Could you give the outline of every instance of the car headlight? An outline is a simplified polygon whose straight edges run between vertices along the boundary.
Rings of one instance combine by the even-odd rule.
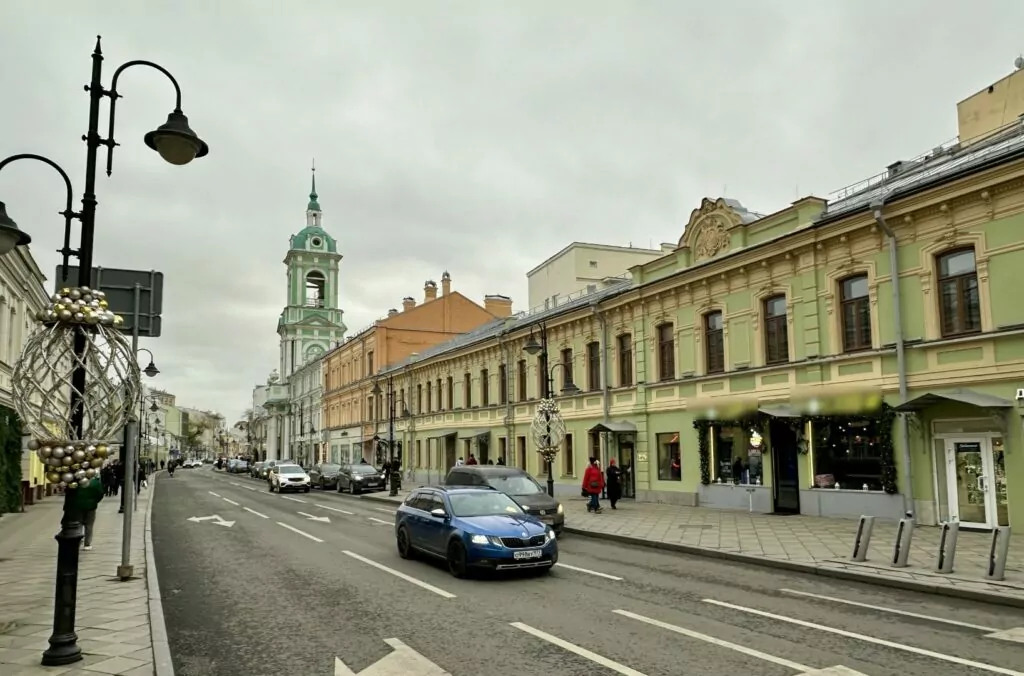
[[[560,503],[559,502],[557,509],[557,513],[559,514],[563,514],[564,512],[564,508],[562,504]]]
[[[470,537],[471,543],[481,545],[487,545],[489,544],[497,546],[503,546],[500,537],[475,534]]]
[[[351,478],[353,479],[351,480],[357,481],[361,481],[363,477],[359,476],[355,476]]]
[[[546,537],[546,543],[556,539],[556,536],[554,530],[550,528],[548,528],[545,533]]]

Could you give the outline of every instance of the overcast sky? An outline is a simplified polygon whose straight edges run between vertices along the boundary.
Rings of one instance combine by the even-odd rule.
[[[105,83],[118,65],[132,59],[153,60],[170,70],[182,85],[184,113],[211,148],[209,156],[182,168],[167,165],[141,142],[144,133],[164,122],[174,100],[171,86],[158,72],[136,67],[121,77],[113,177],[98,179],[97,266],[161,270],[165,275],[164,336],[142,342],[155,353],[162,374],[152,384],[175,393],[179,403],[237,415],[249,404],[252,387],[277,366],[276,320],[285,302],[285,256],[289,235],[302,228],[313,156],[325,225],[343,252],[340,304],[353,333],[411,295],[420,300],[424,281],[450,270],[454,288],[477,300],[489,292],[511,295],[517,309],[526,309],[526,271],[573,240],[643,246],[677,240],[690,212],[705,197],[732,197],[766,214],[808,193],[823,196],[956,136],[956,102],[1009,73],[1024,44],[1024,4],[1018,0],[819,0],[691,2],[642,0],[512,1],[169,0],[1,0],[0,10],[0,156],[27,151],[47,155],[68,169],[81,199],[90,55],[97,32],[104,37]],[[12,217],[33,236],[32,250],[45,274],[52,279],[62,232],[60,179],[44,166],[18,162],[0,175],[0,196]]]

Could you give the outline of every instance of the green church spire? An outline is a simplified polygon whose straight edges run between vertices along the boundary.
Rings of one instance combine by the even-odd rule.
[[[311,192],[309,195],[310,200],[307,207],[307,211],[321,211],[320,205],[318,203],[318,196],[316,191],[315,178],[315,160],[314,158],[312,168],[312,179]]]

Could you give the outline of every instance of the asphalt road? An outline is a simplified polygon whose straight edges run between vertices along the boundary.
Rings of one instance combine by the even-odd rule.
[[[331,676],[338,656],[357,674],[393,651],[384,640],[396,638],[454,676],[672,676],[795,675],[838,665],[869,676],[966,676],[991,673],[1024,676],[1024,628],[1015,642],[987,635],[1024,626],[1021,610],[814,577],[785,571],[636,548],[572,536],[560,540],[560,565],[548,576],[456,580],[439,565],[399,559],[394,544],[392,507],[331,492],[280,496],[268,492],[265,483],[204,468],[159,477],[154,491],[153,542],[176,676]],[[216,515],[234,525],[188,520]],[[380,672],[405,676],[420,676],[410,671]]]

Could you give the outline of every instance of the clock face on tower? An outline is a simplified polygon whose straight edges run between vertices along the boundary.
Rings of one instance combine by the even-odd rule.
[[[307,348],[306,353],[307,357],[307,361],[312,361],[318,358],[323,354],[324,350],[322,346],[318,345],[312,345]]]

